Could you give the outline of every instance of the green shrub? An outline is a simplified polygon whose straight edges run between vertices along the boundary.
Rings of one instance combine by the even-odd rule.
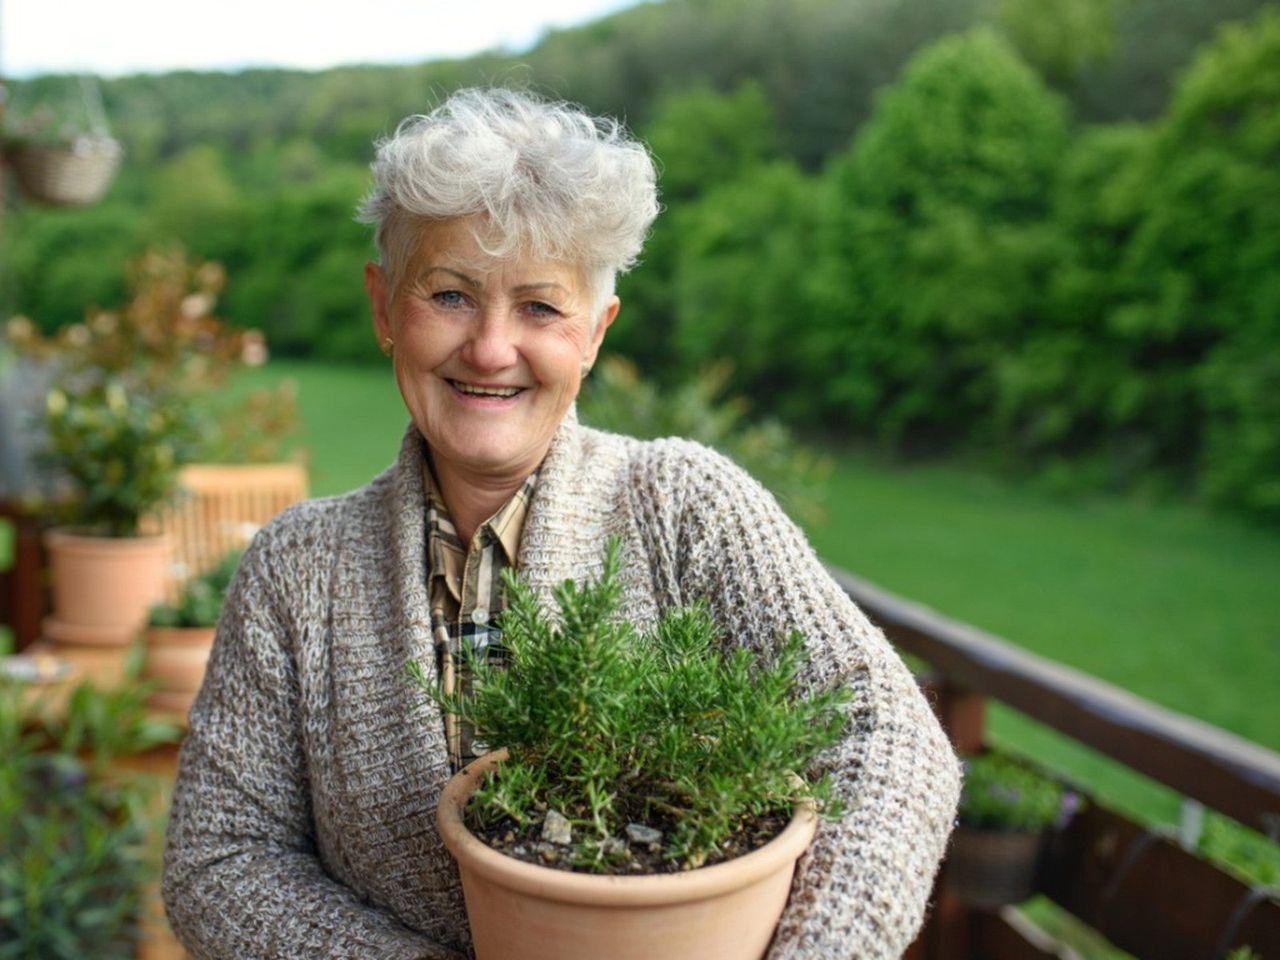
[[[469,808],[481,823],[537,821],[548,807],[557,808],[576,827],[575,864],[593,870],[605,870],[613,856],[610,843],[630,820],[653,818],[670,821],[662,856],[690,868],[703,864],[746,819],[789,809],[808,798],[827,816],[839,813],[826,776],[809,783],[792,776],[808,772],[818,754],[841,739],[851,693],[843,687],[802,695],[798,677],[807,655],[799,633],[784,639],[769,659],[739,647],[726,651],[704,606],[668,611],[654,629],[642,635],[616,617],[621,595],[619,543],[615,539],[607,546],[602,577],[580,587],[568,580],[554,591],[559,618],[547,617],[531,589],[506,570],[510,604],[500,623],[510,660],[503,668],[476,661],[472,696],[441,696],[416,663],[409,666],[420,684],[444,709],[470,721],[479,740],[508,748],[510,757],[477,791]]]
[[[747,420],[749,408],[744,398],[724,395],[732,369],[726,362],[704,368],[698,375],[667,389],[641,378],[634,364],[620,356],[610,355],[601,358],[584,388],[579,400],[583,421],[598,428],[641,438],[677,436],[701,442],[732,458],[772,492],[787,509],[808,520],[820,520],[823,515],[821,496],[830,463],[796,442],[785,425],[772,418],[753,423]]]
[[[101,960],[125,960],[136,955],[137,924],[145,885],[155,878],[159,866],[145,839],[155,826],[148,811],[157,785],[149,778],[106,773],[108,764],[115,757],[177,739],[176,727],[148,719],[144,704],[145,689],[133,685],[103,692],[85,684],[73,692],[61,721],[42,720],[23,684],[0,679],[0,878],[0,960],[77,960],[88,955]]]

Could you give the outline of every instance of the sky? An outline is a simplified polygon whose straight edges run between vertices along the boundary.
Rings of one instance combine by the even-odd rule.
[[[499,47],[516,53],[530,48],[548,28],[578,25],[635,4],[638,0],[307,0],[0,0],[0,77],[24,78],[45,73],[85,72],[108,76],[179,69],[234,70],[251,66],[279,66],[313,70],[348,63],[400,63],[466,56]]]

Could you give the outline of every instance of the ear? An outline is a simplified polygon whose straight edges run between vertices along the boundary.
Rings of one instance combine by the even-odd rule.
[[[620,300],[615,294],[606,304],[599,314],[586,351],[584,355],[584,363],[589,367],[594,365],[598,352],[607,331],[616,318],[620,307]]]
[[[388,310],[386,285],[382,269],[372,261],[366,263],[364,270],[364,281],[367,294],[370,302],[373,330],[376,342],[381,346],[385,339],[392,336],[392,327]]]

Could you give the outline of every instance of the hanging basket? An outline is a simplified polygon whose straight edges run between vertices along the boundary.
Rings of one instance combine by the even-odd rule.
[[[10,158],[15,176],[26,198],[34,202],[60,206],[72,206],[89,204],[99,199],[110,184],[123,156],[123,149],[116,139],[102,136],[81,136],[67,144],[54,146],[30,145],[21,146],[11,152]]]

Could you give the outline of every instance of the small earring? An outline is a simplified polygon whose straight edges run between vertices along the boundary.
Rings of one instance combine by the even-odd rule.
[[[382,344],[382,352],[389,357],[392,353],[394,348],[394,342],[392,338],[388,336],[383,339]]]

